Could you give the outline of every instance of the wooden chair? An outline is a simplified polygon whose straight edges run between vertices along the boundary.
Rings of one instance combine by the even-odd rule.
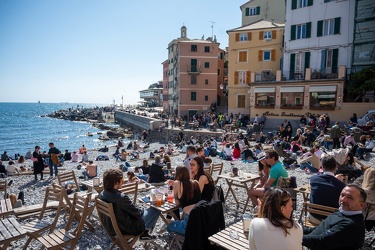
[[[318,225],[313,223],[309,220],[307,213],[319,214],[320,215],[328,217],[331,213],[338,211],[338,209],[332,207],[315,204],[313,204],[309,202],[304,202],[303,205],[303,209],[300,216],[300,221],[304,227],[315,227]],[[303,222],[302,219],[303,213],[305,217],[305,219]]]
[[[57,177],[58,183],[62,186],[69,182],[72,183],[76,186],[77,191],[79,192],[81,191],[80,188],[79,184],[75,175],[75,172],[73,171],[69,171],[71,172],[62,173],[58,174]]]
[[[59,189],[51,187],[47,187],[43,204],[41,211],[39,215],[38,219],[27,223],[23,227],[29,237],[29,238],[25,244],[23,249],[26,250],[28,246],[32,239],[38,238],[45,231],[49,230],[49,234],[53,231],[58,221],[61,211],[63,207],[63,197]],[[57,201],[59,205],[58,205],[54,219],[52,223],[43,220],[44,216],[47,211],[48,207],[48,202],[52,201]]]
[[[121,232],[119,227],[117,223],[112,204],[101,200],[97,197],[95,199],[95,203],[100,222],[103,228],[105,228],[106,232],[113,242],[109,250],[112,250],[116,245],[121,249],[125,250],[129,250],[133,248],[131,247],[136,243],[140,236],[141,235],[132,236],[134,235],[123,235]],[[106,227],[104,223],[104,220],[109,218],[113,227],[115,234],[114,236]]]
[[[133,204],[135,205],[137,200],[138,186],[138,182],[133,182],[131,183],[127,183],[124,185],[122,187],[119,191],[126,194],[133,194]]]
[[[277,186],[282,188],[286,190],[287,190],[290,194],[292,198],[294,211],[296,209],[297,203],[297,194],[293,187],[292,188],[291,181],[291,177],[279,177],[278,181]]]
[[[64,229],[59,229],[52,232],[46,235],[38,237],[36,240],[43,244],[44,247],[48,249],[59,249],[65,246],[70,245],[70,249],[74,249],[76,244],[79,239],[86,221],[86,219],[89,214],[88,203],[89,205],[89,196],[84,197],[80,196],[75,192],[73,200],[73,204],[70,212],[69,219]],[[76,214],[80,214],[80,218],[76,227],[73,232],[69,232],[73,221],[77,218]]]
[[[0,182],[0,192],[4,192],[4,199],[8,198],[6,197],[7,195],[7,184],[6,180],[3,181],[2,179]]]
[[[211,171],[211,175],[214,180],[216,186],[217,182],[218,184],[219,179],[218,174],[219,176],[222,172],[223,167],[223,163],[218,163],[216,164],[212,164]],[[217,177],[215,181],[214,177],[214,173],[217,173]]]
[[[203,168],[205,172],[207,171],[211,176],[212,172],[211,164],[207,165],[209,166],[204,166],[204,168]]]

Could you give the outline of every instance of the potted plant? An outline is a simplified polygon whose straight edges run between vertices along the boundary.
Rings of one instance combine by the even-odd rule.
[[[315,69],[312,74],[311,78],[314,79],[320,79],[321,78],[321,74],[320,70],[317,70]]]

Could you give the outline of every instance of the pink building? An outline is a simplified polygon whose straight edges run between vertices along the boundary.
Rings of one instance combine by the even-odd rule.
[[[162,62],[163,70],[163,74],[162,83],[163,87],[162,96],[163,112],[168,112],[168,60],[164,60],[166,61]]]

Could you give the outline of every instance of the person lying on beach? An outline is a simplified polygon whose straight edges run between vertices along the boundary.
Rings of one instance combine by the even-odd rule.
[[[101,152],[108,152],[108,147],[105,145],[104,147],[99,149],[98,151]]]

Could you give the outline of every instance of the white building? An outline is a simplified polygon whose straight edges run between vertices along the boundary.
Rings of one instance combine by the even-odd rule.
[[[311,68],[312,73],[311,78],[337,78],[338,70],[338,66],[343,65],[350,69],[352,61],[352,49],[354,26],[355,0],[344,0],[340,1],[332,0],[286,0],[285,42],[283,64],[283,77],[287,79],[305,79],[305,68]]]

